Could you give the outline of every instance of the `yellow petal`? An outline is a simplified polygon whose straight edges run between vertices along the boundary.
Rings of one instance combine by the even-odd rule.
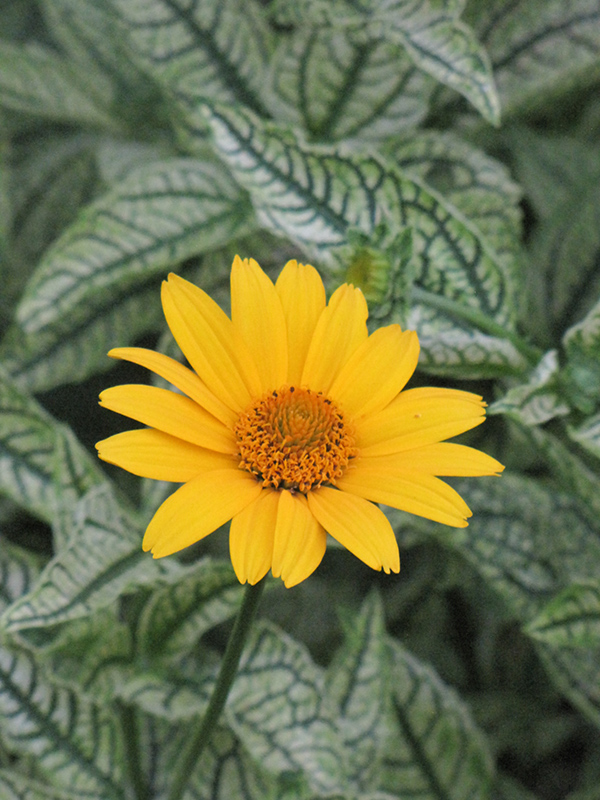
[[[248,473],[235,468],[211,471],[198,476],[182,486],[168,498],[158,509],[146,531],[142,545],[145,551],[151,550],[155,558],[163,557],[179,551],[204,538],[239,513],[257,498],[262,490],[261,485]]]
[[[357,445],[362,456],[381,455],[413,449],[457,435],[482,423],[485,418],[485,405],[479,396],[458,390],[425,387],[404,391],[383,410],[355,421]]]
[[[212,393],[194,372],[175,360],[165,355],[145,348],[127,347],[113,349],[107,354],[111,357],[128,361],[143,366],[168,381],[178,389],[227,425],[233,425],[236,420],[236,415]]]
[[[407,473],[414,472],[421,472],[438,476],[475,476],[496,475],[504,470],[504,466],[494,458],[476,449],[467,446],[451,443],[443,442],[428,445],[399,453],[377,458],[379,464],[386,464],[391,468],[402,470]],[[374,460],[366,458],[365,463]]]
[[[300,385],[305,361],[318,319],[325,307],[325,292],[323,283],[317,271],[312,266],[299,264],[294,259],[285,265],[276,282],[276,290],[281,301],[287,325],[288,349],[288,371],[287,382],[291,385]]]
[[[162,284],[162,303],[167,322],[180,348],[197,374],[213,393],[236,413],[246,408],[254,398],[262,393],[261,381],[255,364],[245,343],[231,321],[218,305],[202,290],[176,275],[170,273],[168,282]]]
[[[419,355],[419,343],[417,335],[414,331],[402,332],[400,326],[396,324],[377,329],[368,339],[359,346],[342,368],[328,392],[341,407],[344,412],[354,417],[379,411],[387,405],[398,395],[412,375],[416,367]]]
[[[248,582],[253,585],[263,578],[271,566],[279,496],[278,492],[264,488],[256,499],[232,519],[229,540],[231,560],[237,577],[241,584]]]
[[[379,508],[360,497],[328,487],[322,487],[310,492],[307,497],[309,508],[317,520],[329,534],[370,567],[379,570],[383,568],[386,573],[399,572],[400,566],[398,546],[391,526],[387,518]]]
[[[257,367],[262,383],[261,394],[280,387],[286,382],[288,369],[288,351],[286,323],[282,306],[273,284],[254,259],[241,259],[236,255],[233,264],[231,274],[231,294],[232,320],[235,327],[247,345]]]
[[[319,317],[308,351],[302,375],[302,385],[316,391],[327,393],[341,369],[352,354],[367,339],[368,333],[366,323],[368,312],[366,301],[361,291],[350,285],[344,284],[335,291],[328,304]]]
[[[117,386],[104,390],[100,395],[100,405],[144,424],[192,443],[218,452],[234,454],[235,450],[235,442],[233,432],[189,398],[161,388],[144,385],[130,384]]]
[[[279,501],[272,559],[272,573],[274,577],[281,577],[288,588],[298,584],[312,574],[321,562],[326,550],[326,533],[310,511],[305,497],[283,489],[279,494]]]
[[[96,448],[101,459],[142,477],[179,483],[188,481],[205,471],[236,466],[236,462],[233,457],[202,448],[157,430],[151,429],[138,429],[117,434],[97,443]]]
[[[469,508],[457,492],[438,478],[427,474],[404,472],[389,465],[389,458],[369,458],[358,460],[355,466],[346,470],[345,474],[337,482],[337,486],[344,492],[348,492],[371,501],[385,504],[404,511],[455,527],[463,527],[467,525],[466,518],[472,516]]]

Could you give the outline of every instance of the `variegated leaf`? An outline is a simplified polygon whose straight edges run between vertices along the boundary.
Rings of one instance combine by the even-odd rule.
[[[579,83],[587,84],[600,58],[600,9],[596,0],[573,0],[567,3],[559,0],[480,0],[471,5],[475,31],[489,53],[503,108],[510,113],[537,105],[560,91]]]
[[[3,740],[14,752],[35,755],[38,765],[54,784],[69,790],[112,800],[120,800],[125,797],[123,786],[121,742],[115,721],[107,712],[93,705],[73,690],[50,682],[35,659],[27,651],[4,646],[0,650],[0,711],[3,720],[2,731]]]
[[[242,657],[240,670],[232,687],[225,713],[225,718],[253,758],[265,768],[277,774],[288,771],[302,771],[311,789],[321,795],[343,793],[348,786],[348,768],[343,747],[324,688],[323,676],[303,646],[267,623],[256,625]]]
[[[570,438],[586,450],[597,458],[600,458],[600,413],[587,418],[580,424],[576,426],[569,426],[568,431]]]
[[[498,123],[500,108],[487,55],[470,28],[458,18],[464,4],[455,0],[442,0],[436,4],[411,0],[376,0],[368,2],[356,2],[352,0],[302,0],[292,12],[292,18],[315,24],[325,24],[358,32],[365,37],[401,44],[418,66],[438,80],[464,95],[488,120]]]
[[[575,583],[565,589],[548,603],[537,616],[528,622],[526,630],[529,635],[555,647],[574,648],[600,648],[600,581],[582,583]]]
[[[206,0],[201,4],[172,0],[113,0],[112,5],[118,14],[130,48],[131,55],[148,75],[184,105],[195,105],[201,97],[246,105],[263,114],[264,108],[260,96],[265,79],[267,59],[272,46],[270,32],[255,2],[244,2],[240,0]]]
[[[2,539],[0,547],[0,612],[4,611],[10,604],[29,592],[39,575],[43,565],[43,559],[35,554],[11,544]]]
[[[588,648],[567,649],[540,642],[538,642],[536,648],[549,675],[561,691],[596,727],[600,729],[600,647]]]
[[[54,787],[31,778],[8,767],[0,770],[0,792],[3,800],[89,800],[90,796],[87,791],[68,790]],[[95,800],[110,800],[112,796],[110,793],[96,793]]]
[[[94,83],[89,84],[72,66],[53,51],[38,44],[18,45],[3,40],[0,44],[0,105],[10,108],[53,119],[65,123],[80,123],[114,129],[114,123],[102,107],[102,99],[95,96]]]
[[[250,206],[220,165],[185,159],[173,159],[136,170],[96,202],[83,211],[78,219],[46,254],[28,286],[17,313],[19,325],[13,330],[3,350],[3,357],[15,374],[38,390],[85,377],[106,363],[106,341],[114,336],[109,345],[130,343],[135,336],[155,326],[160,318],[158,283],[168,270],[193,255],[212,250],[253,228]]]
[[[383,41],[367,41],[351,32],[327,28],[301,28],[281,40],[271,62],[270,73],[272,88],[266,100],[275,118],[304,128],[312,139],[327,141],[343,139],[380,140],[419,123],[427,112],[427,105],[434,83],[417,69],[399,46]]]
[[[106,484],[91,489],[76,505],[73,518],[73,527],[66,546],[49,562],[32,591],[10,607],[2,618],[3,627],[10,631],[51,626],[57,623],[87,615],[114,602],[121,594],[141,586],[155,585],[178,574],[182,567],[172,560],[154,560],[141,551],[141,532],[137,528],[137,519],[125,518],[126,513],[116,500],[111,488]]]
[[[381,772],[381,788],[399,795],[417,795],[425,800],[484,800],[489,797],[493,774],[491,753],[482,732],[477,728],[466,706],[454,690],[444,683],[432,669],[422,663],[394,640],[389,641],[392,660],[392,684],[394,688],[393,732],[390,736]]]
[[[267,126],[248,112],[205,106],[205,114],[211,125],[215,148],[250,194],[262,222],[270,229],[292,239],[313,257],[332,264],[335,250],[344,246],[348,228],[355,228],[369,235],[384,218],[393,235],[411,226],[418,265],[416,279],[418,284],[472,310],[480,311],[494,322],[511,327],[514,321],[513,287],[502,262],[483,239],[436,193],[374,156],[354,156],[299,143],[287,132]]]
[[[55,421],[35,400],[19,390],[9,378],[0,371],[0,492],[6,494],[22,507],[47,522],[53,522],[63,488],[61,484],[68,469],[72,466],[83,481],[84,474],[86,484],[100,481],[102,473],[98,464],[72,436],[69,430]],[[57,457],[64,453],[63,447],[70,450],[70,460],[65,464],[57,464]]]
[[[516,419],[525,425],[540,425],[556,417],[568,414],[570,410],[569,406],[562,397],[557,382],[559,372],[558,351],[550,350],[542,359],[530,376],[527,382],[510,388],[506,394],[490,406],[488,414],[504,414]]]
[[[600,541],[593,533],[583,507],[570,496],[542,486],[533,479],[505,474],[501,479],[487,478],[475,480],[462,479],[453,484],[468,502],[474,514],[467,528],[453,530],[450,536],[442,529],[434,529],[447,545],[460,552],[484,577],[489,587],[500,595],[508,606],[509,613],[523,621],[531,619],[554,596],[573,582],[593,579],[600,559]]]
[[[345,641],[327,670],[325,691],[338,712],[338,724],[346,750],[350,753],[349,774],[353,785],[362,791],[377,788],[386,734],[385,718],[388,708],[390,688],[390,666],[386,643],[382,602],[378,595],[372,592],[364,602],[358,615],[347,613],[344,620]]]

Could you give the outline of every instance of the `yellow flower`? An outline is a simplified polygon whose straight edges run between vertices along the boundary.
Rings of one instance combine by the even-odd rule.
[[[97,444],[100,458],[140,476],[184,484],[161,505],[144,533],[143,548],[158,558],[172,554],[203,538],[231,519],[230,555],[239,582],[256,583],[270,570],[290,587],[310,576],[325,554],[326,532],[373,569],[399,572],[399,550],[388,517],[373,503],[381,503],[452,526],[463,527],[471,513],[463,499],[437,476],[489,475],[503,471],[501,463],[473,448],[441,441],[481,424],[485,413],[481,397],[462,391],[439,388],[403,389],[418,364],[419,345],[416,333],[392,324],[367,335],[367,305],[361,290],[346,284],[339,287],[326,305],[324,286],[314,267],[288,262],[274,285],[255,261],[235,258],[231,275],[231,320],[204,291],[172,273],[162,286],[162,304],[168,324],[191,369],[162,354],[139,348],[117,348],[108,355],[144,366],[171,383],[179,393],[148,385],[124,385],[106,389],[100,396],[101,405],[149,427],[113,435]]]

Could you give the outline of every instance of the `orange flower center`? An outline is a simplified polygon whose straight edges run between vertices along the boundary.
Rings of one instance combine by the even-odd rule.
[[[305,493],[323,484],[335,485],[336,479],[341,477],[351,458],[356,455],[355,441],[352,430],[340,411],[329,398],[318,392],[292,386],[282,388],[263,397],[241,414],[235,427],[241,467],[252,473],[266,487],[290,489]]]

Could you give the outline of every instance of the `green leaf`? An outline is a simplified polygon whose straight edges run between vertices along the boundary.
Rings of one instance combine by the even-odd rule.
[[[418,264],[416,282],[430,292],[439,292],[459,306],[482,313],[491,320],[510,329],[514,321],[514,299],[509,277],[504,266],[488,246],[441,197],[375,156],[354,156],[297,142],[289,133],[265,124],[249,113],[222,107],[205,107],[204,112],[212,127],[214,146],[241,184],[249,191],[262,223],[271,230],[289,237],[315,258],[332,265],[334,250],[344,246],[348,227],[370,234],[384,218],[392,236],[411,226]]]
[[[56,788],[32,779],[9,768],[0,769],[0,790],[3,800],[89,800],[89,795],[86,790],[82,792]],[[111,793],[95,795],[96,800],[109,800]]]
[[[326,27],[308,29],[304,27],[283,38],[273,56],[271,70],[272,88],[267,100],[275,118],[305,129],[312,139],[328,141],[342,139],[379,140],[420,123],[427,111],[427,102],[434,83],[415,68],[402,48],[384,41],[366,40],[349,32]]]
[[[202,98],[212,98],[227,102],[246,105],[261,114],[265,112],[260,96],[265,80],[269,54],[272,48],[270,32],[256,4],[239,0],[208,0],[197,6],[178,0],[113,0],[112,6],[118,14],[130,48],[132,57],[147,74],[185,105],[194,105]]]
[[[106,484],[92,489],[79,501],[74,510],[72,531],[67,544],[48,564],[35,587],[6,611],[2,619],[3,628],[9,631],[52,626],[63,621],[87,615],[112,603],[122,594],[135,588],[175,578],[182,568],[172,560],[154,560],[141,551],[141,535],[136,520],[126,518],[124,508],[118,504],[110,487]]]
[[[243,590],[229,562],[217,562],[207,559],[198,563],[192,571],[172,585],[158,588],[151,596],[140,614],[136,637],[140,653],[150,656],[180,656],[196,647],[201,636],[213,627],[235,615],[241,602]]]
[[[387,751],[381,772],[381,789],[403,796],[409,794],[429,800],[463,800],[472,796],[482,800],[489,796],[493,773],[492,761],[487,742],[474,723],[466,706],[453,689],[446,685],[431,668],[423,664],[397,642],[390,639],[389,644],[392,661],[392,684],[394,688],[393,734],[389,738]]]
[[[549,675],[560,690],[596,727],[600,729],[600,647],[569,649],[555,647],[538,641],[536,648]]]
[[[348,783],[346,758],[325,689],[322,672],[313,662],[303,646],[267,623],[256,625],[244,652],[239,672],[231,690],[225,714],[228,723],[257,763],[276,774],[286,771],[303,772],[310,787],[318,794],[344,793]]]
[[[533,637],[556,647],[572,648],[577,647],[589,648],[593,647],[600,648],[600,582],[576,583],[567,587],[545,606],[538,615],[527,624],[526,632]]]
[[[51,523],[61,500],[66,471],[72,468],[88,483],[99,481],[102,475],[99,465],[72,436],[69,430],[52,419],[35,400],[22,392],[0,370],[0,492],[9,496],[18,504],[39,518]],[[57,464],[57,459],[65,454],[65,448],[70,451],[69,462]]]
[[[43,558],[11,544],[2,539],[0,549],[0,612],[22,596],[28,593],[38,577],[43,565]]]
[[[587,418],[584,422],[577,426],[569,426],[568,431],[570,438],[586,450],[597,458],[600,458],[600,414],[595,415]]]
[[[484,577],[488,586],[503,598],[511,614],[525,622],[535,616],[551,598],[574,582],[593,580],[600,560],[600,541],[586,516],[584,507],[572,497],[542,485],[538,481],[505,473],[500,479],[461,480],[452,483],[468,502],[474,514],[467,527],[442,534],[443,541],[461,553]]]
[[[217,248],[252,229],[248,203],[220,165],[188,159],[173,159],[135,170],[101,198],[82,212],[78,219],[46,254],[28,286],[17,312],[19,325],[11,333],[3,349],[3,356],[12,371],[38,390],[85,377],[106,363],[106,341],[111,345],[131,343],[133,337],[155,326],[160,316],[158,284],[167,271],[193,255]]]
[[[90,83],[67,62],[50,49],[34,43],[19,45],[0,40],[0,105],[66,123],[80,123],[112,129],[115,125],[102,107],[101,98],[95,97],[94,84]]]
[[[556,417],[568,414],[571,409],[561,396],[557,384],[560,369],[557,350],[551,350],[545,355],[529,377],[528,381],[510,388],[504,396],[492,404],[488,410],[489,414],[504,414],[509,416],[525,425],[540,425]]]
[[[598,64],[600,52],[600,8],[595,0],[573,0],[568,3],[557,0],[480,0],[472,5],[475,29],[489,53],[504,113],[523,112],[546,101],[559,91],[572,88],[580,84],[586,85],[595,73],[594,69]]]
[[[19,753],[35,755],[38,765],[54,784],[76,792],[118,800],[124,798],[121,770],[121,744],[114,718],[81,696],[72,689],[56,685],[47,679],[36,661],[26,650],[4,647],[0,649],[0,710],[3,720],[2,736],[8,747]]]
[[[350,778],[353,784],[363,790],[377,788],[386,732],[385,717],[388,707],[390,686],[389,677],[389,661],[385,638],[385,628],[382,603],[378,595],[372,592],[364,602],[358,615],[348,612],[343,620],[344,624],[345,641],[327,671],[325,692],[338,711],[338,724],[346,751],[352,754],[349,766]]]
[[[568,360],[563,375],[564,391],[569,397],[573,406],[589,415],[600,406],[600,300],[596,302],[582,320],[567,330],[563,338],[563,343]],[[594,452],[594,420],[586,424],[585,422],[578,439],[577,434],[571,436],[583,445]]]
[[[487,119],[495,124],[499,122],[500,109],[487,54],[477,41],[473,32],[458,16],[464,3],[453,0],[442,0],[438,3],[412,2],[405,0],[377,0],[368,3],[345,0],[335,3],[328,0],[305,0],[298,5],[300,19],[314,23],[327,24],[357,32],[368,38],[402,45],[418,67],[465,96]]]

